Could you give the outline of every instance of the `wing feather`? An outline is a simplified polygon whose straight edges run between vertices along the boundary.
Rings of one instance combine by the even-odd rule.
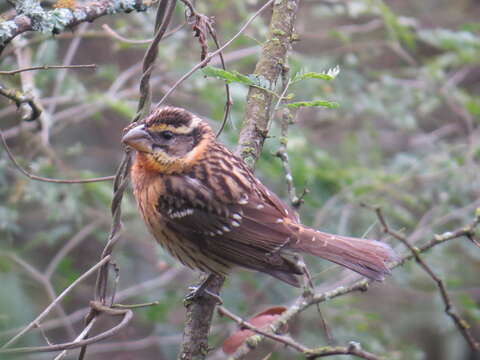
[[[291,284],[297,282],[281,272],[301,274],[301,270],[290,260],[284,257],[280,250],[289,243],[291,231],[283,222],[283,208],[262,199],[260,193],[251,191],[248,195],[242,192],[231,197],[229,202],[223,201],[210,190],[212,186],[207,186],[200,180],[186,176],[170,176],[167,192],[158,201],[157,208],[166,220],[168,227],[177,232],[181,233],[184,238],[197,243],[201,243],[200,250],[223,258],[234,264],[252,269],[269,273],[284,280],[288,277]]]

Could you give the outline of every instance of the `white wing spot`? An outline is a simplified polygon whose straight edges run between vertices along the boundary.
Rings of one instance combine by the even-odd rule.
[[[285,207],[284,210],[287,215],[289,215],[289,213],[287,209]]]
[[[236,221],[232,220],[231,224],[233,225],[231,226],[238,227],[240,226],[240,223]]]
[[[219,235],[222,235],[224,233],[220,230],[218,230],[215,232]]]
[[[224,225],[222,228],[223,231],[225,232],[229,232],[230,231],[230,227],[229,229],[228,227]]]
[[[185,209],[177,211],[172,211],[171,209],[168,213],[169,217],[174,218],[180,218],[193,214],[194,209],[188,208],[190,209]]]
[[[314,242],[316,241],[316,238],[314,237],[313,236],[311,241]]]
[[[247,195],[245,195],[245,196],[241,198],[238,202],[238,204],[243,205],[249,204],[248,203],[248,201],[249,199]]]
[[[276,220],[276,223],[283,223],[283,219],[279,218]]]
[[[258,204],[257,206],[257,210],[258,209],[260,210],[264,208],[264,205],[260,204]]]
[[[231,216],[236,220],[241,220],[242,218],[242,217],[239,213],[235,213]]]

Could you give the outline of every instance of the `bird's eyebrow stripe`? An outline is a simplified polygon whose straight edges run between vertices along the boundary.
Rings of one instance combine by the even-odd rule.
[[[178,127],[168,124],[157,124],[159,125],[150,126],[146,128],[150,131],[158,132],[165,131],[170,131],[174,133],[175,134],[183,134],[187,135],[192,133],[192,128],[188,126],[183,125]]]

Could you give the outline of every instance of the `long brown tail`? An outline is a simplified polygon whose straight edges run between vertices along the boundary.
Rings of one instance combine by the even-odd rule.
[[[346,267],[363,275],[371,279],[379,281],[383,280],[386,275],[390,274],[390,270],[384,263],[395,260],[395,255],[392,249],[389,245],[378,241],[328,234],[309,228],[304,227],[300,233],[300,239],[293,247],[294,249],[320,257]]]

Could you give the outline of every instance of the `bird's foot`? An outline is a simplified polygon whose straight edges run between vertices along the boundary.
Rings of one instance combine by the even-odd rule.
[[[210,297],[214,298],[217,302],[218,305],[222,305],[223,301],[219,295],[215,294],[207,289],[202,287],[202,285],[198,286],[190,286],[188,289],[191,291],[185,296],[184,300],[184,304],[187,305],[192,302],[198,300],[199,298]]]
[[[196,286],[190,286],[188,289],[191,291],[184,297],[184,305],[187,306],[192,302],[197,300],[200,298],[211,297],[215,299],[218,305],[222,305],[223,301],[219,295],[207,290],[213,275],[209,275],[200,285]]]

